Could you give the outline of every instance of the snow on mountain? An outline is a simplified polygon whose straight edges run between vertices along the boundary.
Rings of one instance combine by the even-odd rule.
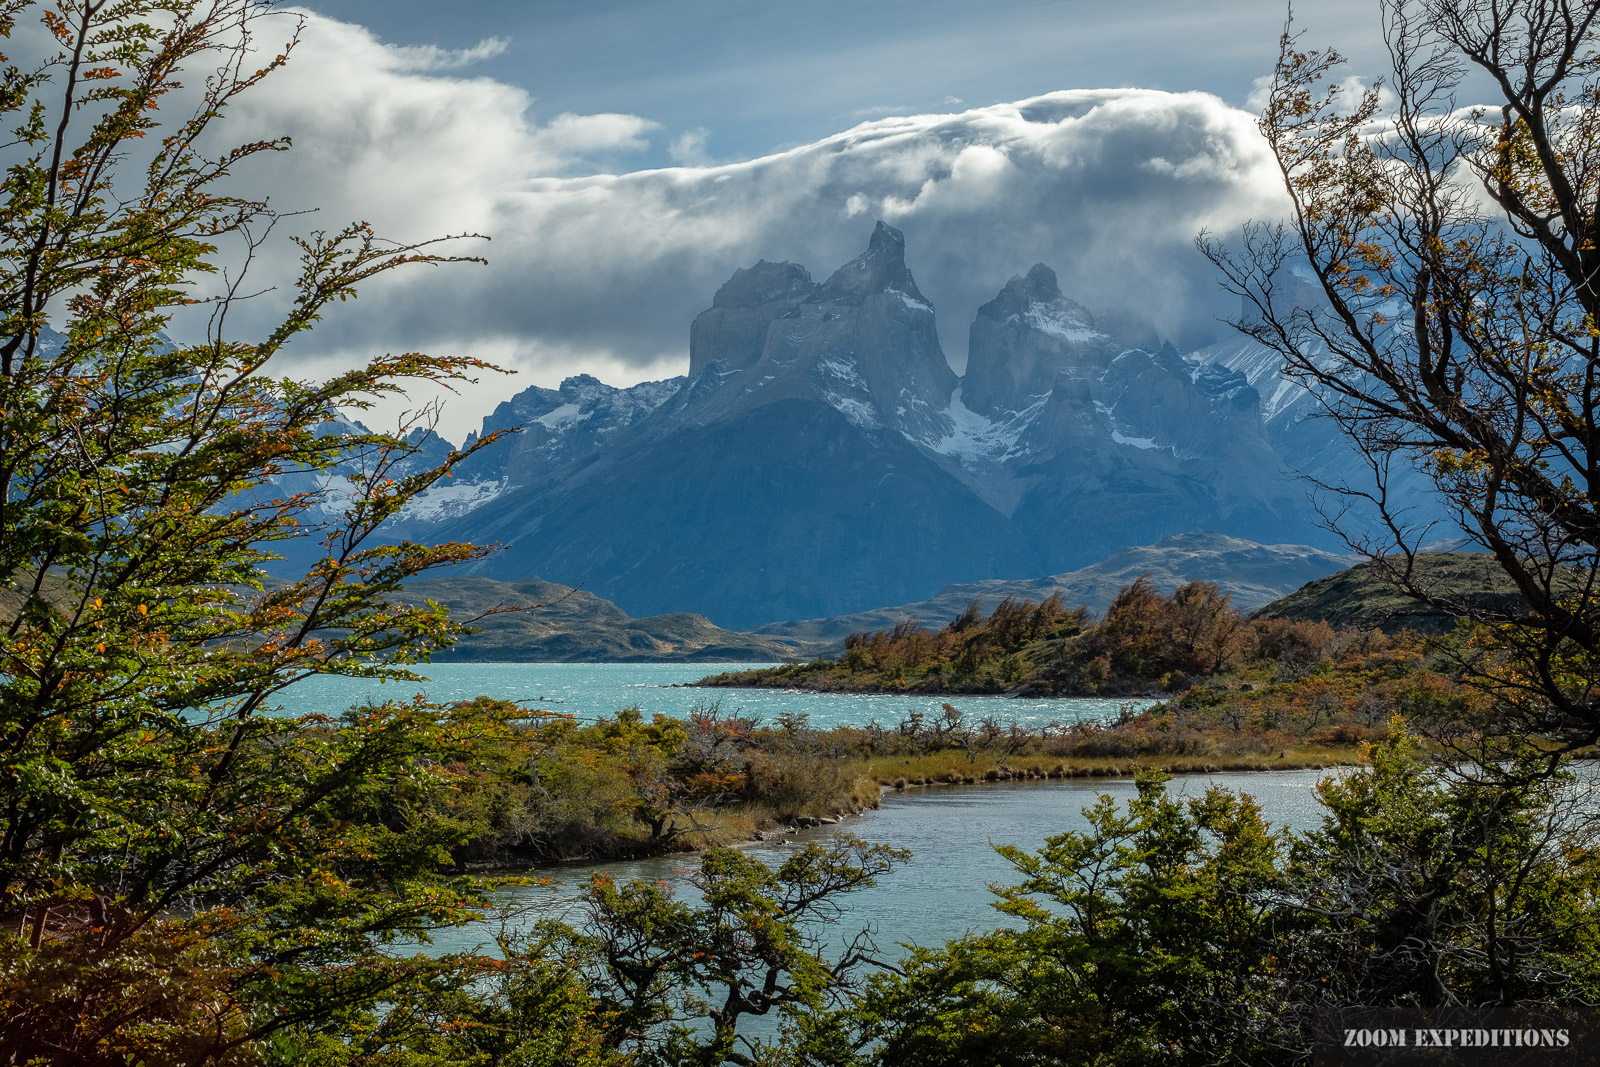
[[[958,387],[953,393],[945,412],[951,427],[950,432],[927,446],[934,452],[951,457],[969,466],[985,463],[1003,463],[1026,453],[1028,449],[1021,442],[1024,434],[1045,404],[1044,397],[1022,412],[1010,413],[1009,417],[996,420],[972,411],[962,402],[962,390]]]

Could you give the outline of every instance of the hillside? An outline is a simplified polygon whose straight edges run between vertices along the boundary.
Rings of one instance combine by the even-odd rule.
[[[1407,629],[1425,633],[1443,632],[1453,626],[1453,617],[1426,607],[1398,592],[1373,563],[1367,562],[1315,581],[1256,610],[1252,618],[1329,623],[1334,626],[1361,629],[1379,629],[1392,634]],[[1418,554],[1418,575],[1427,588],[1439,595],[1504,600],[1517,596],[1508,579],[1487,553],[1435,552]]]
[[[1019,580],[991,580],[949,585],[929,600],[827,618],[779,622],[758,627],[752,632],[775,638],[837,646],[851,633],[890,630],[908,617],[933,630],[942,627],[961,614],[974,599],[986,614],[1008,597],[1039,602],[1057,594],[1066,605],[1087,607],[1094,615],[1102,614],[1117,592],[1145,574],[1156,589],[1168,593],[1190,581],[1209,581],[1233,597],[1234,606],[1246,612],[1285,596],[1310,581],[1349,566],[1350,558],[1302,545],[1265,545],[1219,534],[1199,531],[1175,535],[1151,545],[1130,547],[1081,569],[1042,578]]]
[[[675,613],[632,619],[616,605],[593,594],[542,580],[503,582],[472,576],[413,580],[406,588],[411,597],[435,599],[462,616],[479,615],[499,605],[524,605],[526,610],[490,615],[475,624],[482,632],[465,638],[451,650],[434,656],[435,661],[501,661],[640,662],[661,660],[694,661],[781,661],[805,652],[790,642],[724,630],[699,614]]]

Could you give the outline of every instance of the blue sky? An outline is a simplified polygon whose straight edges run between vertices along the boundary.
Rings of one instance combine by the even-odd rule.
[[[227,128],[234,139],[292,135],[293,152],[255,161],[238,181],[288,210],[317,209],[285,225],[308,229],[360,218],[399,240],[468,232],[493,238],[458,248],[490,257],[490,266],[417,271],[379,281],[294,348],[300,365],[322,371],[395,349],[448,349],[495,361],[518,371],[452,398],[441,428],[457,440],[510,391],[586,372],[618,386],[685,372],[689,323],[733,270],[762,259],[798,261],[820,278],[859,252],[879,217],[905,231],[908,263],[937,311],[941,344],[959,371],[973,313],[1013,275],[1043,261],[1056,270],[1067,293],[1093,308],[1140,314],[1183,348],[1219,335],[1232,308],[1192,241],[1201,228],[1223,233],[1282,210],[1281,182],[1254,124],[1251,93],[1273,64],[1285,10],[1276,0],[1231,2],[877,2],[516,3],[482,0],[302,0],[303,36],[288,65],[234,106]],[[1303,6],[1305,41],[1340,47],[1354,75],[1383,69],[1376,2]],[[258,48],[275,53],[296,18],[292,11],[260,33]],[[265,255],[256,266],[264,283],[288,278],[290,259]],[[236,321],[271,320],[276,297],[268,294]]]

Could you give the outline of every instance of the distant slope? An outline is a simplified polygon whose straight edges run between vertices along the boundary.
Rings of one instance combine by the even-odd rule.
[[[1253,617],[1326,622],[1333,625],[1397,633],[1404,628],[1427,633],[1441,632],[1454,624],[1451,616],[1429,609],[1397,591],[1371,563],[1363,563],[1345,571],[1313,581],[1302,588],[1259,609]],[[1513,586],[1488,553],[1436,552],[1418,554],[1418,579],[1438,595],[1465,596],[1502,602],[1517,597]]]
[[[458,617],[473,617],[500,605],[524,605],[526,610],[491,615],[474,624],[483,631],[462,639],[453,649],[433,656],[438,662],[475,661],[639,662],[650,661],[747,662],[784,661],[821,651],[805,643],[724,630],[698,614],[676,613],[633,619],[614,604],[590,593],[542,580],[503,582],[474,576],[415,579],[396,599],[417,604],[428,598],[445,605]],[[15,585],[0,589],[0,625],[10,621],[26,598]],[[51,602],[65,601],[68,590],[64,582],[52,574],[43,594]],[[268,579],[268,588],[282,585],[282,580]]]
[[[612,603],[590,593],[541,580],[501,582],[473,575],[412,581],[405,589],[410,598],[432,598],[460,616],[476,616],[498,605],[528,605],[527,610],[491,615],[476,624],[483,632],[465,638],[451,650],[433,657],[438,661],[565,661],[584,662],[627,661],[783,661],[796,655],[796,643],[723,630],[699,614],[677,613],[633,619]]]
[[[1091,566],[1044,578],[1021,580],[992,580],[948,585],[930,600],[828,618],[773,623],[756,628],[755,634],[830,645],[840,642],[852,632],[888,630],[905,618],[914,618],[925,627],[937,630],[953,619],[975,598],[986,612],[1008,596],[1039,602],[1057,591],[1069,606],[1086,605],[1095,613],[1102,612],[1117,592],[1145,573],[1165,593],[1191,580],[1210,581],[1232,595],[1236,606],[1245,611],[1267,604],[1310,581],[1349,566],[1353,559],[1302,545],[1266,545],[1210,532],[1192,532],[1169,537],[1153,545],[1127,548]]]

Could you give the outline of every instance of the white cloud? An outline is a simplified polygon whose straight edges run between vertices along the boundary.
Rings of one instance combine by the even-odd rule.
[[[1221,232],[1280,208],[1277,173],[1249,115],[1208,94],[1123,89],[1070,91],[953,113],[879,119],[757,159],[716,165],[705,157],[706,131],[690,129],[671,145],[680,167],[629,172],[624,162],[659,126],[645,115],[541,115],[528,93],[490,78],[451,75],[455,63],[384,44],[363,28],[311,14],[303,42],[286,67],[240,101],[222,127],[232,141],[291,133],[294,151],[254,161],[239,173],[242,189],[270,189],[275,207],[321,209],[295,225],[331,229],[357,218],[402,241],[461,231],[488,234],[490,266],[416,269],[378,280],[294,346],[300,366],[341,364],[373,352],[422,349],[509,360],[527,373],[517,383],[488,386],[489,399],[453,405],[444,431],[455,438],[508,389],[584,368],[618,384],[686,366],[688,323],[734,269],[761,258],[796,260],[821,277],[862,249],[875,215],[890,216],[907,235],[909,264],[937,308],[946,352],[961,366],[971,315],[1012,275],[1041,260],[1056,268],[1065,290],[1088,304],[1131,307],[1174,334],[1226,312],[1209,267],[1190,245],[1203,226]],[[269,294],[235,319],[260,328],[278,296]],[[283,279],[287,257],[262,263],[264,274]]]
[[[1334,83],[1338,91],[1334,100],[1335,112],[1342,115],[1351,115],[1361,103],[1369,87],[1366,78],[1351,74]],[[1245,104],[1247,110],[1257,115],[1265,111],[1270,101],[1274,75],[1266,74],[1255,78]],[[1398,104],[1398,98],[1387,85],[1377,84],[1379,115],[1390,114]]]
[[[471,48],[455,50],[441,48],[434,45],[410,46],[391,46],[390,50],[402,69],[419,72],[460,69],[502,55],[509,45],[509,38],[490,36]]]
[[[579,163],[592,160],[595,156],[644,150],[649,144],[642,135],[660,127],[658,123],[629,114],[605,113],[586,115],[563,113],[544,126],[533,130],[529,139],[529,147],[546,161],[544,167],[565,169]]]
[[[1350,75],[1338,82],[1338,93],[1335,99],[1335,111],[1339,114],[1347,116],[1353,114],[1362,103],[1369,89],[1366,79],[1356,75]],[[1390,115],[1398,105],[1398,97],[1387,85],[1377,84],[1376,89],[1378,115]]]
[[[877,118],[895,115],[903,115],[913,110],[903,105],[896,104],[894,105],[875,105],[853,109],[850,113],[852,117],[858,120]]]
[[[1264,74],[1253,79],[1252,86],[1246,100],[1246,109],[1253,113],[1258,114],[1264,112],[1270,102],[1272,88],[1275,76],[1271,74]]]
[[[668,151],[671,158],[683,166],[698,167],[709,165],[712,161],[705,150],[710,137],[710,131],[704,127],[697,127],[685,132],[670,142]]]

